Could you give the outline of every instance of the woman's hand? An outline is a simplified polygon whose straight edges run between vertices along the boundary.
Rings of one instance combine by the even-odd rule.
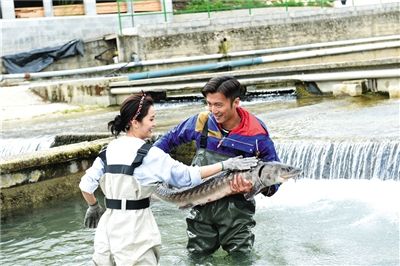
[[[222,166],[222,170],[232,170],[230,171],[237,170],[248,170],[256,166],[259,160],[255,157],[249,157],[243,158],[242,156],[238,156],[236,157],[227,159],[227,160],[221,162]]]

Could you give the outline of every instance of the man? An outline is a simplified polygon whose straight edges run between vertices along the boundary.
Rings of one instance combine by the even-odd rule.
[[[191,141],[196,140],[196,154],[192,164],[204,165],[223,160],[229,157],[239,156],[248,157],[256,156],[265,161],[279,161],[273,143],[270,139],[264,123],[244,109],[239,106],[243,88],[237,79],[228,75],[211,79],[202,89],[202,93],[206,100],[209,111],[202,112],[189,118],[159,139],[155,144],[166,152],[170,152],[172,148]],[[188,250],[192,255],[206,255],[215,252],[220,246],[230,254],[248,254],[252,249],[254,241],[254,235],[251,230],[256,225],[253,217],[255,210],[255,200],[247,201],[242,194],[235,194],[207,204],[193,208],[187,218]],[[231,186],[232,190],[236,192],[248,192],[253,184],[239,177]],[[277,190],[279,186],[270,186],[262,193],[267,196],[272,196]]]

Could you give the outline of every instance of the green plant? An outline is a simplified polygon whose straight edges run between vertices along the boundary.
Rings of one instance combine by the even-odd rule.
[[[186,11],[195,12],[200,12],[216,10],[223,10],[240,9],[247,8],[262,7],[267,5],[263,2],[259,0],[193,0],[188,3],[188,4],[184,10]]]
[[[310,0],[307,2],[307,6],[317,6],[328,7],[332,7],[334,2],[334,0]]]
[[[291,6],[289,7],[298,6],[304,6],[304,5],[303,1],[289,0],[278,0],[280,1],[273,2],[273,6],[279,7],[286,6]]]
[[[272,6],[275,7],[299,7],[308,6],[329,7],[333,6],[334,0],[278,0],[271,3],[273,4],[269,4],[264,0],[189,0],[183,9],[175,11],[176,14],[181,13],[186,13],[205,12],[227,10],[241,9],[256,8]]]

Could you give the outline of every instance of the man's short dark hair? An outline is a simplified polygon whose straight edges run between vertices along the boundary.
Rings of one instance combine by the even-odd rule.
[[[216,93],[218,92],[223,94],[226,98],[231,99],[232,101],[244,94],[245,89],[243,87],[237,79],[231,76],[218,76],[220,77],[215,77],[210,79],[205,85],[201,91],[204,97],[205,97],[209,94]]]

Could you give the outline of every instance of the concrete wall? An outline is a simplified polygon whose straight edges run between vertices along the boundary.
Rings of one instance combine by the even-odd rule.
[[[128,19],[124,19],[124,34],[118,38],[117,43],[112,39],[106,41],[104,36],[117,33],[119,29],[117,15],[64,17],[51,17],[36,19],[8,19],[2,20],[1,28],[2,32],[2,48],[0,52],[4,55],[64,44],[72,39],[84,39],[86,56],[60,60],[46,69],[46,71],[96,66],[110,63],[105,61],[94,60],[94,56],[99,54],[109,48],[118,46],[120,61],[128,62],[132,60],[132,55],[137,54],[143,60],[210,54],[217,53],[220,42],[223,38],[227,38],[229,43],[229,51],[238,51],[279,47],[320,42],[351,39],[367,37],[400,34],[399,20],[400,8],[399,3],[340,8],[290,8],[288,12],[283,8],[254,9],[251,16],[248,10],[212,13],[210,18],[204,13],[174,16],[172,22],[165,23],[164,16],[160,15],[135,17],[135,28],[129,28],[132,22]],[[106,59],[110,61],[111,55],[105,54]]]
[[[61,146],[54,148],[20,156],[4,160],[0,164],[0,189],[1,220],[16,212],[20,212],[29,208],[34,208],[42,206],[47,202],[57,199],[59,200],[68,198],[79,193],[78,185],[81,177],[86,169],[90,166],[102,147],[108,143],[110,139],[102,139],[93,141]]]
[[[46,101],[57,102],[66,102],[74,104],[90,104],[102,106],[108,106],[116,104],[115,99],[109,95],[109,82],[125,80],[125,77],[100,77],[98,78],[90,78],[64,81],[62,80],[53,81],[45,83],[34,84],[29,88]]]
[[[42,71],[53,71],[69,69],[75,69],[80,68],[101,66],[110,64],[114,63],[113,58],[117,50],[117,43],[115,37],[109,36],[111,37],[102,38],[95,40],[91,40],[84,42],[84,55],[79,57],[79,55],[66,58],[59,60],[47,67]],[[1,72],[5,73],[5,68],[3,68]]]
[[[61,60],[53,64],[44,70],[45,71],[91,67],[110,64],[113,56],[111,50],[102,56],[106,61],[95,60],[95,56],[110,48],[116,47],[116,39],[109,36],[119,33],[119,23],[117,14],[111,15],[78,16],[60,17],[50,17],[30,19],[2,19],[0,25],[1,35],[1,43],[0,56],[26,52],[37,49],[62,45],[73,39],[80,39],[84,41],[85,56],[81,57],[78,56]],[[162,15],[148,15],[135,17],[135,24],[146,23],[164,23],[164,16]],[[131,21],[123,18],[122,23],[123,27],[131,27]],[[0,73],[6,73],[1,63],[0,68]]]
[[[78,16],[56,17],[49,17],[29,19],[3,19],[0,26],[2,33],[2,43],[1,56],[6,55],[30,51],[30,50],[61,45],[73,39],[81,39],[87,42],[100,39],[107,35],[119,33],[119,23],[117,14],[110,15]],[[164,15],[147,15],[135,17],[135,24],[148,23],[164,23]],[[127,19],[122,20],[124,27],[131,27],[131,21]]]
[[[54,17],[53,12],[52,0],[37,0],[43,2],[46,17],[38,18],[15,19],[14,0],[0,0],[0,12],[2,16],[0,27],[2,35],[2,48],[0,52],[0,56],[29,51],[35,49],[47,47],[51,47],[63,44],[73,39],[80,39],[87,41],[94,39],[99,39],[106,35],[119,33],[120,29],[120,23],[123,28],[136,26],[142,24],[161,24],[165,22],[165,19],[171,20],[172,4],[172,0],[161,0],[161,8],[164,8],[163,1],[165,4],[166,19],[163,13],[150,15],[142,13],[138,16],[132,12],[131,4],[135,0],[126,0],[129,13],[124,13],[120,18],[118,14],[102,15],[96,15],[96,0],[83,0],[85,12],[85,16],[70,16]],[[133,14],[134,17],[128,16]]]
[[[390,98],[400,98],[400,78],[387,78],[385,79],[378,79],[377,82],[376,86],[378,91],[380,91],[387,92],[390,96]]]
[[[228,16],[224,18],[213,18],[209,20],[195,20],[190,23],[184,22],[178,22],[176,16],[173,23],[169,23],[167,27],[139,26],[135,35],[131,36],[120,36],[118,41],[121,54],[126,57],[121,58],[124,62],[133,53],[137,53],[142,60],[188,56],[218,53],[218,47],[222,38],[227,38],[229,43],[229,51],[237,51],[289,46],[303,44],[389,35],[400,34],[400,14],[399,3],[352,8],[330,9],[297,9],[288,13],[278,9],[275,13],[261,14],[255,14],[251,16]]]
[[[35,183],[60,176],[77,173],[87,169],[90,165],[92,159],[97,156],[101,148],[111,140],[111,139],[102,139],[89,142],[84,142],[68,145],[60,146],[47,150],[37,151],[33,153],[8,158],[7,160],[3,160],[0,164],[1,173],[0,178],[1,181],[0,186],[1,189],[17,186],[23,184]]]

